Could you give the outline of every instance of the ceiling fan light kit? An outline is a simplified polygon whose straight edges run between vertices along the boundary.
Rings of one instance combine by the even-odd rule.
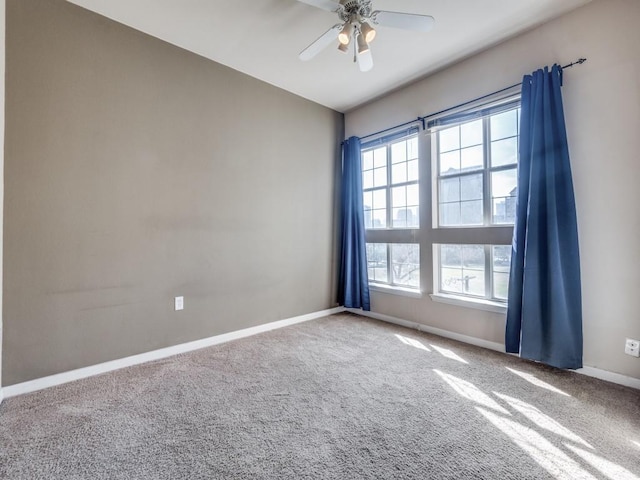
[[[369,46],[363,34],[359,33],[357,37],[358,49],[358,54],[363,54],[368,51],[369,51]]]
[[[376,31],[371,24],[424,32],[429,31],[432,27],[435,19],[431,16],[378,10],[373,10],[371,0],[340,0],[339,3],[332,0],[297,0],[303,3],[337,14],[342,23],[336,24],[328,30],[299,54],[300,59],[306,61],[310,60],[337,38],[338,42],[338,50],[344,53],[348,53],[349,45],[354,44],[354,61],[357,62],[361,71],[368,71],[374,66],[369,45],[376,37]],[[352,42],[355,36],[356,41]]]
[[[364,36],[367,43],[370,43],[375,39],[377,31],[367,22],[366,21],[362,21],[360,26],[360,30],[362,34]]]
[[[345,46],[349,44],[352,36],[353,35],[354,27],[352,23],[348,22],[349,23],[345,23],[341,31],[338,36],[339,43]]]

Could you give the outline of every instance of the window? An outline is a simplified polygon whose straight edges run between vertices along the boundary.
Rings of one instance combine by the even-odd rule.
[[[438,227],[480,227],[498,225],[512,225],[515,218],[516,186],[519,132],[519,107],[512,105],[508,110],[496,109],[497,113],[487,115],[481,118],[440,128],[434,132],[436,184],[437,200],[437,213],[434,224]]]
[[[365,228],[370,229],[403,229],[419,227],[418,138],[416,133],[403,138],[390,141],[367,148],[363,148],[362,155],[362,164]]]
[[[420,253],[418,244],[380,243],[366,243],[367,254],[368,274],[369,281],[373,284],[377,284],[414,289],[419,289],[420,285]]]
[[[433,188],[433,210],[432,232],[437,238],[433,245],[434,260],[433,279],[434,300],[502,312],[506,307],[510,269],[511,241],[516,210],[517,174],[520,122],[519,98],[513,96],[490,105],[430,121]]]
[[[507,302],[508,281],[510,268],[511,246],[507,245],[475,245],[441,244],[435,246],[435,253],[437,269],[436,281],[436,289],[441,293],[470,297],[503,303]]]
[[[415,239],[419,226],[420,205],[418,127],[413,127],[407,130],[363,144],[361,153],[362,167],[364,216],[366,232],[366,248],[369,282],[374,286],[385,288],[385,291],[412,296],[420,295],[420,247]]]

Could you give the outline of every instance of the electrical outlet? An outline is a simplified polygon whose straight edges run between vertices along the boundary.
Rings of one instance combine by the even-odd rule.
[[[182,296],[177,296],[179,297],[175,297],[175,301],[174,303],[175,307],[175,311],[183,310],[184,308],[184,297]]]
[[[632,339],[627,338],[625,344],[625,354],[627,354],[636,357],[640,357],[640,341]]]

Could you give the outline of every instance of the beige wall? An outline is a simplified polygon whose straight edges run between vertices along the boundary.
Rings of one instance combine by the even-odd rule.
[[[324,309],[334,306],[334,214],[339,142],[343,135],[342,115],[59,0],[7,0],[7,99],[5,224],[3,385],[7,385],[155,349]],[[185,295],[185,311],[173,312],[173,296]]]
[[[346,115],[346,135],[364,135],[466,101],[520,81],[523,74],[556,62],[564,64],[583,56],[588,58],[588,63],[565,72],[564,100],[577,204],[582,265],[585,365],[640,378],[640,360],[623,354],[625,337],[640,339],[640,227],[638,213],[640,202],[640,168],[638,162],[640,147],[640,27],[640,2],[636,0],[598,0],[518,37],[497,46]],[[504,316],[481,311],[434,303],[427,294],[421,299],[413,299],[374,292],[371,305],[375,311],[495,342],[503,342]],[[422,252],[425,265],[430,267],[430,252]],[[426,292],[431,292],[430,270],[425,281]],[[430,240],[423,237],[419,240],[424,244]]]

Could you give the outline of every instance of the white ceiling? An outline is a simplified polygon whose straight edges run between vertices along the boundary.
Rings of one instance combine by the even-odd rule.
[[[586,3],[591,0],[373,0],[374,9],[433,15],[436,20],[434,29],[428,33],[414,32],[378,27],[378,36],[371,45],[375,66],[370,72],[362,73],[352,62],[352,56],[341,54],[333,44],[308,63],[298,60],[299,52],[338,21],[337,15],[291,0],[68,0],[129,26],[338,111],[345,112],[387,92]]]

